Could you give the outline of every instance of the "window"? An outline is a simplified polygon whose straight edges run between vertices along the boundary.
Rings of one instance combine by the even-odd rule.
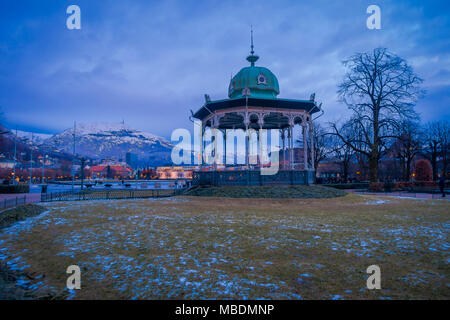
[[[262,84],[266,85],[267,83],[265,75],[261,74],[260,74],[257,79],[258,80],[257,82],[258,84]]]

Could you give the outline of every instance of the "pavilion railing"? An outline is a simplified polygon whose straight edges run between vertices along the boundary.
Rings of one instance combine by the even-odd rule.
[[[308,170],[281,170],[273,175],[262,175],[260,170],[242,170],[238,171],[199,171],[193,172],[193,177],[192,184],[195,185],[231,186],[241,186],[246,185],[250,186],[263,185],[306,185],[314,183],[314,178],[315,172]]]

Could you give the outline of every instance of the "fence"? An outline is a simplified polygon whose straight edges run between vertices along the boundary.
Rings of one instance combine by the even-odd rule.
[[[13,207],[20,205],[26,204],[26,195],[22,196],[17,196],[14,198],[5,199],[0,201],[0,209],[3,209]]]
[[[47,193],[41,193],[41,202],[62,201],[96,200],[123,199],[150,198],[156,198],[169,197],[183,194],[186,189],[171,189],[133,190],[119,189],[121,190],[86,190],[74,192],[70,191],[65,192]]]

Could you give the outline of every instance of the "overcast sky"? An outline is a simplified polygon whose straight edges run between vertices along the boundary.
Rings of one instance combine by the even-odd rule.
[[[450,1],[279,1],[208,1],[194,0],[172,1],[103,0],[39,1],[2,0],[0,6],[0,103],[7,126],[39,132],[57,133],[77,122],[124,122],[132,127],[167,137],[177,128],[193,128],[188,118],[190,109],[197,110],[204,102],[203,94],[208,93],[213,100],[226,98],[230,76],[249,64],[245,59],[250,49],[250,24],[254,30],[255,51],[261,58],[256,64],[267,67],[279,78],[281,98],[306,99],[315,91],[317,100],[322,101],[325,114],[320,120],[327,121],[343,117],[348,110],[336,100],[336,87],[344,73],[341,61],[356,52],[369,51],[377,47],[384,47],[406,59],[424,80],[423,86],[427,91],[426,97],[418,102],[416,109],[424,121],[450,119]],[[71,3],[81,7],[81,30],[68,30],[66,26],[66,9]],[[370,30],[366,28],[367,8],[372,3],[381,7],[381,30]]]

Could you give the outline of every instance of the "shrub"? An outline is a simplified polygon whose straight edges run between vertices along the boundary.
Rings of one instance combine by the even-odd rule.
[[[21,185],[0,185],[0,194],[4,194],[21,193],[28,193],[29,191],[29,185],[23,184],[19,184]]]
[[[380,192],[384,190],[384,183],[380,182],[372,182],[371,184],[370,182],[369,189],[371,191],[375,191]]]
[[[428,187],[435,188],[439,187],[438,183],[433,181],[415,181],[413,187]]]
[[[416,182],[411,181],[407,181],[405,184],[406,189],[407,188],[411,188],[414,187],[415,183]]]
[[[429,161],[424,159],[423,159],[416,162],[414,171],[415,173],[415,180],[418,181],[432,181],[432,169]]]
[[[385,182],[384,185],[384,191],[389,192],[391,192],[393,187],[393,183],[388,181],[389,182]]]
[[[400,191],[405,189],[407,185],[407,183],[403,182],[394,182],[392,188],[393,191]]]
[[[324,184],[324,186],[331,187],[338,189],[366,189],[369,187],[369,183],[366,183],[362,182],[360,183],[352,183],[334,184]]]

